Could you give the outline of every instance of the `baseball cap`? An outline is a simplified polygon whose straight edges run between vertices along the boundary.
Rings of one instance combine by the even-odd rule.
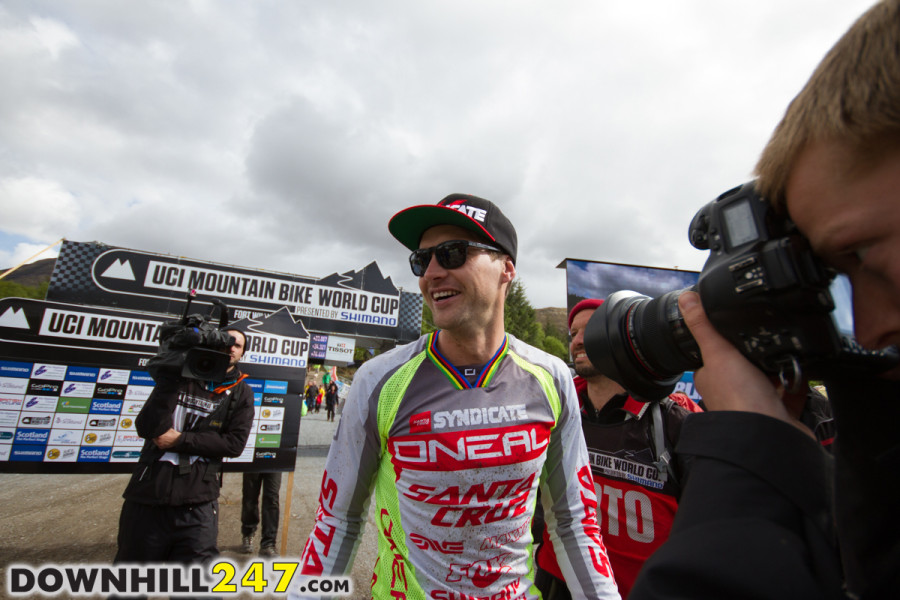
[[[455,193],[447,196],[435,205],[418,205],[401,210],[392,217],[388,225],[390,233],[405,246],[411,250],[418,249],[422,235],[429,228],[439,225],[453,225],[461,227],[487,239],[508,254],[515,264],[517,249],[517,234],[511,222],[494,203],[473,195]]]
[[[570,312],[568,318],[568,326],[570,330],[575,316],[580,312],[584,310],[594,310],[600,307],[604,301],[603,299],[589,299],[591,298],[582,300],[575,305]]]

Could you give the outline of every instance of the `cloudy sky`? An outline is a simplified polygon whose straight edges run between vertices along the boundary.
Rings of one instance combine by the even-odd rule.
[[[688,245],[686,230],[695,210],[720,193],[749,179],[757,156],[786,107],[825,52],[872,0],[432,0],[229,1],[3,0],[0,13],[0,268],[14,265],[63,238],[316,277],[362,268],[374,259],[397,286],[416,290],[404,250],[386,231],[389,216],[408,205],[435,203],[450,192],[474,193],[497,202],[516,225],[519,236],[519,274],[534,307],[565,306],[565,271],[556,267],[565,257],[698,271],[706,255]]]

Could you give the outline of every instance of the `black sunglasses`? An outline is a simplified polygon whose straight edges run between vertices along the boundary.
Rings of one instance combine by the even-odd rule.
[[[417,277],[422,277],[425,273],[430,262],[433,254],[442,268],[449,269],[456,269],[461,267],[465,264],[469,247],[477,248],[494,252],[502,252],[502,250],[489,245],[463,240],[449,240],[432,247],[414,250],[408,257],[413,274]]]

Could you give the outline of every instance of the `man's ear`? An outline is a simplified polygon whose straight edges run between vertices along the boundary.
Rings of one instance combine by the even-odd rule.
[[[516,270],[515,265],[510,257],[507,255],[504,259],[504,269],[501,275],[501,283],[511,283],[514,279],[516,275]]]

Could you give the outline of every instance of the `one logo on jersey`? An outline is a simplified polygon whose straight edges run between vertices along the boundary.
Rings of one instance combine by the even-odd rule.
[[[410,433],[428,433],[432,431],[431,422],[431,411],[425,411],[411,416],[409,421]]]
[[[525,404],[517,404],[515,405],[460,409],[449,411],[438,411],[434,413],[434,429],[469,427],[481,425],[494,425],[511,422],[527,421],[528,417]]]
[[[504,572],[509,572],[512,568],[505,564],[512,555],[509,553],[504,553],[486,560],[480,560],[468,565],[456,564],[450,564],[450,572],[446,578],[447,582],[460,582],[465,578],[470,579],[475,586],[479,588],[485,588],[494,584]]]
[[[421,550],[434,550],[444,554],[462,554],[464,547],[463,542],[438,541],[416,533],[411,533],[410,538],[414,545]]]
[[[428,471],[452,471],[465,469],[494,467],[533,460],[541,455],[546,449],[549,439],[551,423],[533,423],[526,425],[495,429],[484,429],[390,438],[389,447],[396,468],[409,468]]]

